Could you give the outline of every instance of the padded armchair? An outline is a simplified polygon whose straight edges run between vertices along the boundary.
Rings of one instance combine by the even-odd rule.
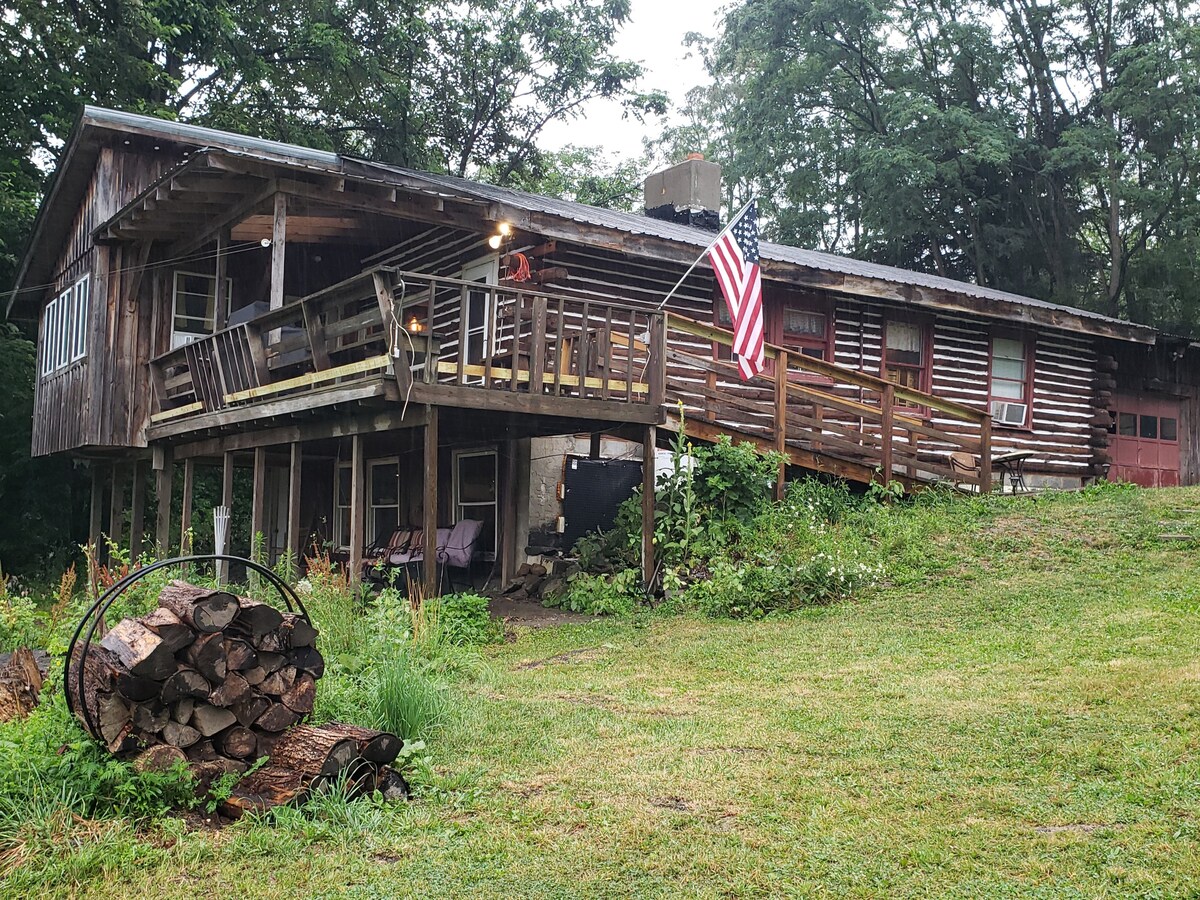
[[[470,568],[475,558],[478,540],[483,528],[483,521],[464,518],[454,526],[444,547],[439,548],[438,559],[451,590],[456,589],[451,571],[458,570],[465,573],[465,587],[475,588],[470,578]]]

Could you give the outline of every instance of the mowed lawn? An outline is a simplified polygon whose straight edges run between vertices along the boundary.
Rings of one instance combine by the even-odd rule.
[[[291,818],[279,825],[241,823],[222,832],[144,835],[129,856],[72,884],[69,865],[59,891],[108,897],[1006,897],[1200,897],[1200,544],[1159,538],[1165,534],[1200,536],[1200,489],[1013,501],[1009,510],[931,542],[932,574],[833,606],[753,623],[657,617],[530,631],[485,653],[478,676],[461,685],[455,720],[429,743],[436,778],[420,799],[391,811],[368,806]]]

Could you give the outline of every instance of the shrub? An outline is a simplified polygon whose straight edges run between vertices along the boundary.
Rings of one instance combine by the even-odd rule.
[[[579,574],[570,582],[566,592],[556,597],[545,600],[543,605],[559,607],[582,613],[594,615],[626,615],[632,612],[635,605],[642,597],[641,576],[639,569],[626,568],[611,575]]]
[[[471,646],[492,643],[503,638],[503,626],[491,617],[489,599],[474,593],[462,593],[443,596],[432,601],[437,608],[441,628],[448,642],[457,646]]]

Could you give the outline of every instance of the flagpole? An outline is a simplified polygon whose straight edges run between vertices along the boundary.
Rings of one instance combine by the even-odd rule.
[[[720,239],[744,214],[749,207],[758,198],[754,195],[730,221],[728,225],[721,229],[710,243],[692,263],[655,309],[662,310],[666,303],[682,285],[687,278]]]

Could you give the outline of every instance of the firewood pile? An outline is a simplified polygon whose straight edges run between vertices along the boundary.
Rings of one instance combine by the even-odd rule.
[[[389,766],[400,753],[402,741],[394,734],[338,723],[315,726],[298,723],[314,709],[317,683],[324,671],[324,661],[316,646],[317,632],[305,616],[227,592],[174,581],[162,588],[156,609],[140,617],[122,620],[84,650],[82,643],[73,648],[67,684],[77,718],[113,753],[130,757],[139,768],[166,769],[178,760],[186,762],[204,792],[223,774],[244,774],[263,756],[268,762],[241,778],[220,810],[230,817],[303,799],[308,792],[343,777],[355,792],[383,791],[386,796],[402,796],[405,783]]]

